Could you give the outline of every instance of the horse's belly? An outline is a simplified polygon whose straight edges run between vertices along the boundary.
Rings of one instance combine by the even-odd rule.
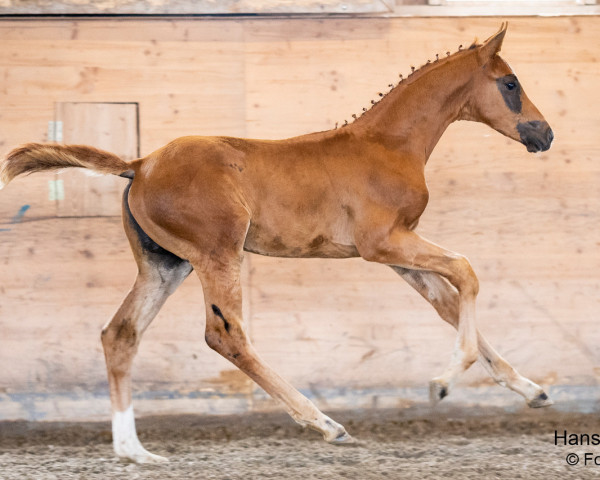
[[[244,244],[244,250],[262,255],[280,257],[307,258],[347,258],[359,256],[358,252],[353,242],[338,238],[329,232],[306,234],[299,232],[284,232],[276,233],[251,225]]]

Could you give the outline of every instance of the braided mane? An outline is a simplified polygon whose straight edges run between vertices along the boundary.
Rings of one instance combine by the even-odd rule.
[[[446,63],[456,56],[470,50],[477,48],[481,44],[477,44],[477,39],[465,50],[462,45],[459,45],[458,50],[453,53],[447,50],[445,58],[440,58],[439,54],[435,55],[435,60],[429,60],[418,68],[411,66],[411,71],[407,76],[399,75],[400,81],[396,84],[388,84],[388,88],[391,88],[385,93],[379,92],[379,100],[371,100],[371,106],[368,108],[363,108],[360,115],[352,114],[353,121],[349,122],[345,120],[341,127],[342,128],[354,122],[360,118],[366,113],[369,112],[379,104],[384,98],[398,87],[411,83],[418,78],[425,72],[429,71],[430,68]],[[338,123],[336,123],[334,129],[338,129]]]

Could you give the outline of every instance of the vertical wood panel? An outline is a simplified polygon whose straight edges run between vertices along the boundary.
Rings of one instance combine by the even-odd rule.
[[[63,135],[62,142],[66,144],[79,144],[88,145],[114,153],[128,162],[138,158],[139,144],[138,105],[133,103],[81,103],[61,102],[56,105],[56,121],[61,123]],[[128,180],[110,175],[90,175],[94,173],[83,169],[70,169],[57,173],[57,180],[62,182],[64,193],[57,199],[57,215],[65,217],[74,216],[120,216],[122,192]]]

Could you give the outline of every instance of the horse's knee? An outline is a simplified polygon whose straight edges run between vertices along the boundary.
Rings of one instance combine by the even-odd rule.
[[[461,295],[475,298],[479,291],[479,281],[468,259],[464,256],[460,255],[456,255],[453,259],[452,277],[451,282],[457,289]]]
[[[131,319],[124,318],[119,320],[114,319],[102,329],[101,336],[101,341],[103,348],[108,369],[115,375],[127,373],[138,347],[140,336],[135,324]]]
[[[136,346],[139,340],[139,334],[137,330],[135,322],[129,318],[123,318],[118,320],[113,319],[110,323],[103,328],[101,334],[101,341],[104,346],[109,346],[113,344],[125,345],[131,347]]]

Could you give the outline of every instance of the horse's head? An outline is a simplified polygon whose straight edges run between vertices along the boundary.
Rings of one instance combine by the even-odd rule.
[[[529,152],[547,151],[550,147],[554,136],[552,130],[540,112],[528,98],[521,85],[511,68],[498,54],[500,50],[506,31],[507,24],[503,24],[499,32],[480,45],[476,47],[477,62],[479,66],[472,85],[471,96],[467,103],[465,111],[465,119],[483,122],[508,137],[524,144]]]

